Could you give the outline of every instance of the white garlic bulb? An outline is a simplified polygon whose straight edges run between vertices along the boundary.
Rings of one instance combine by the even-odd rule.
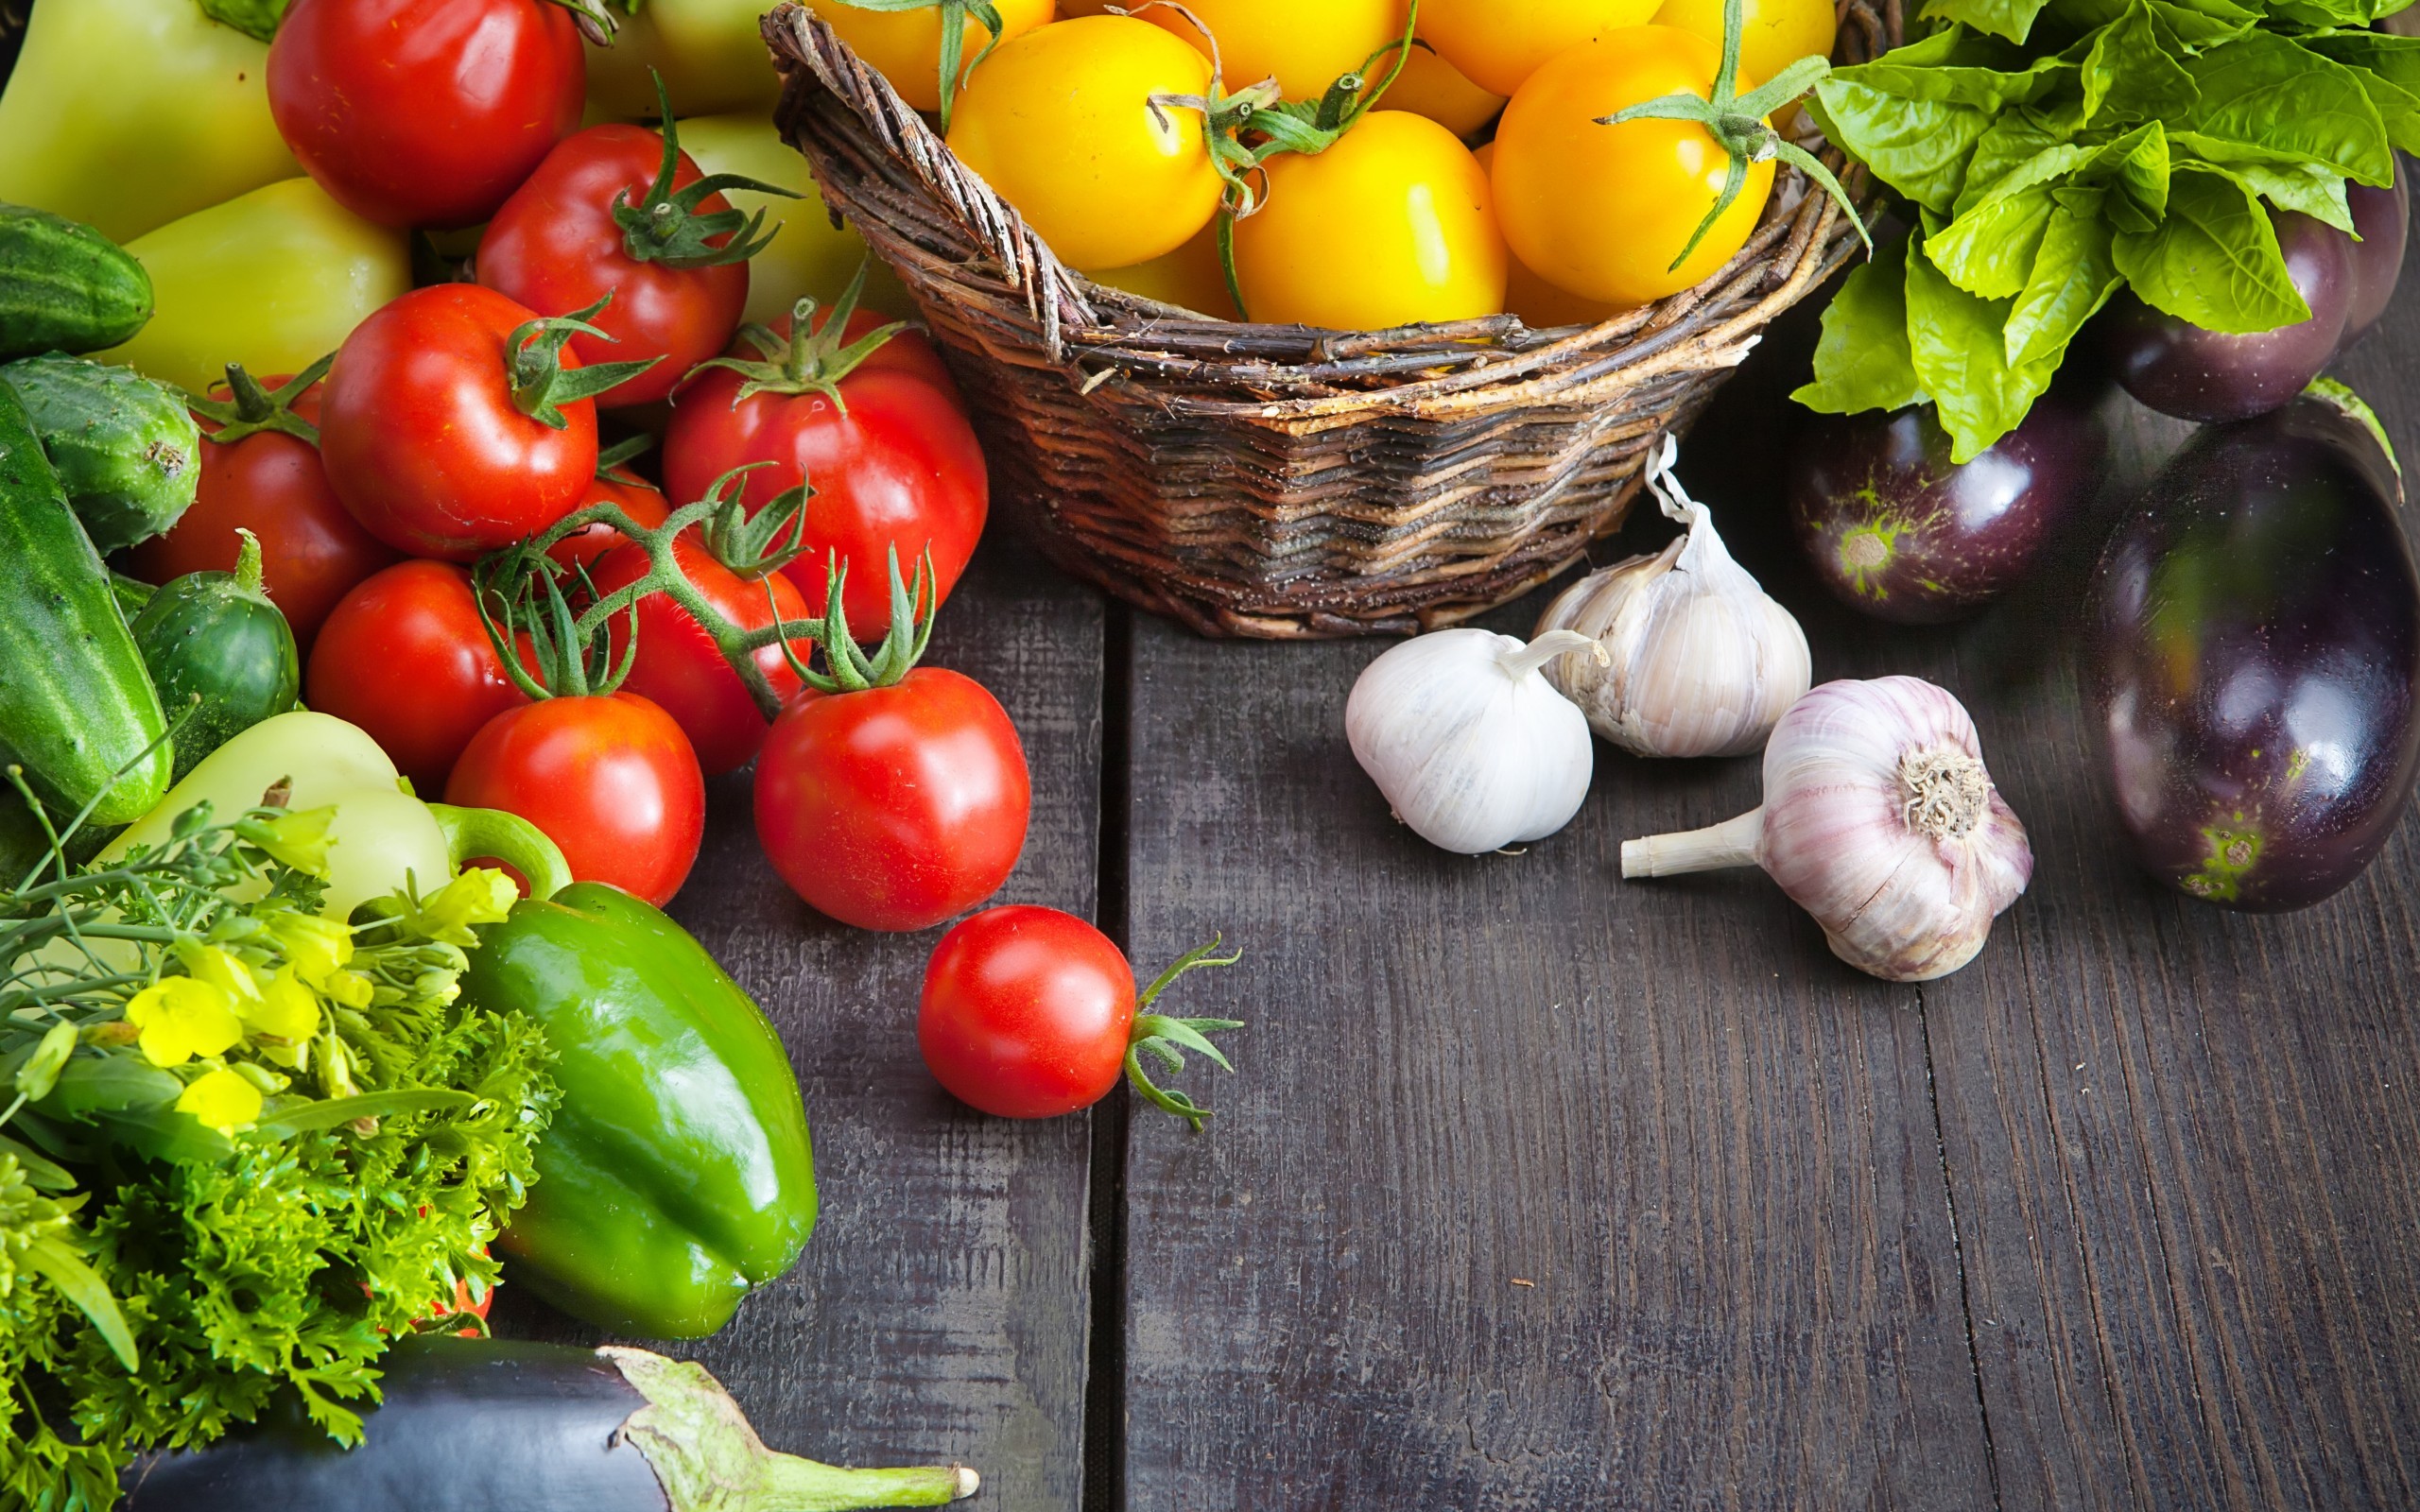
[[[1568,631],[1550,632],[1530,643],[1478,628],[1451,628],[1423,635],[1391,648],[1363,670],[1348,700],[1345,725],[1354,755],[1390,801],[1397,817],[1435,846],[1474,855],[1554,833],[1568,822],[1586,795],[1594,764],[1587,723],[1578,708],[1547,683],[1537,669],[1565,651],[1599,655],[1586,638]]]
[[[1954,696],[1924,679],[1903,677],[1827,682],[1796,702],[1779,721],[1765,750],[1763,807],[1711,829],[1625,842],[1620,854],[1624,877],[1663,876],[1752,864],[1760,866],[1822,925],[1836,955],[1865,971],[1892,981],[1925,981],[1955,971],[1979,951],[1994,919],[2025,890],[2033,866],[2026,831],[1988,778],[1972,720]]]
[[[1547,668],[1547,679],[1582,707],[1593,728],[1612,744],[1644,757],[1733,756],[1757,749],[1781,715],[1810,687],[1811,664],[1807,642],[1796,620],[1729,556],[1704,506],[1690,499],[1670,471],[1678,447],[1668,435],[1646,475],[1666,514],[1688,527],[1658,555],[1634,557],[1589,575],[1554,598],[1536,630],[1571,629],[1596,640],[1609,655],[1602,659],[1564,655]]]

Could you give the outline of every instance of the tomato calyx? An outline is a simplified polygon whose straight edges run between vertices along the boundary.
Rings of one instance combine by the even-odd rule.
[[[717,507],[699,526],[700,541],[711,557],[743,581],[759,581],[806,554],[804,505],[816,490],[803,483],[777,495],[752,515],[744,505],[741,483],[746,473],[775,465],[768,460],[736,467],[717,479],[708,495]],[[789,538],[786,544],[781,541],[786,530]]]
[[[1723,188],[1667,270],[1677,270],[1735,201],[1745,183],[1749,164],[1777,159],[1800,169],[1825,190],[1845,214],[1872,256],[1873,243],[1864,219],[1840,181],[1815,155],[1782,138],[1763,117],[1805,94],[1829,74],[1828,60],[1809,57],[1798,60],[1744,96],[1736,91],[1743,15],[1742,0],[1725,0],[1723,43],[1718,73],[1706,98],[1684,91],[1636,104],[1596,121],[1599,126],[1616,126],[1642,119],[1666,119],[1697,123],[1722,146],[1730,158]]]
[[[966,72],[982,62],[998,44],[1006,26],[993,0],[838,0],[848,8],[881,13],[899,13],[929,9],[941,11],[941,41],[939,61],[940,121],[943,135],[950,129],[956,87]],[[961,67],[966,25],[970,15],[987,28],[988,40],[973,60]]]
[[[828,398],[844,416],[848,406],[839,387],[864,361],[909,325],[898,320],[880,326],[853,342],[845,341],[845,330],[861,296],[870,265],[863,263],[820,326],[812,320],[819,305],[811,296],[800,298],[793,309],[790,333],[786,338],[765,325],[751,323],[741,328],[740,338],[759,353],[758,361],[731,355],[708,359],[696,369],[719,369],[737,373],[743,381],[732,399],[732,408],[756,394],[768,392],[791,396],[817,393]]]
[[[613,9],[605,0],[549,0],[572,12],[577,27],[588,42],[598,46],[612,45],[619,25]],[[635,14],[640,0],[620,0],[626,12]]]
[[[611,291],[596,303],[566,317],[542,317],[515,327],[506,338],[508,378],[513,403],[522,413],[559,432],[569,425],[560,406],[594,398],[639,375],[665,359],[661,356],[640,360],[566,368],[562,363],[562,348],[574,335],[588,335],[609,342],[619,339],[588,322],[612,303]]]
[[[794,652],[786,636],[778,636],[786,663],[804,685],[829,695],[861,692],[896,685],[918,664],[929,643],[938,598],[929,551],[920,557],[911,587],[902,575],[895,544],[888,552],[890,596],[889,627],[874,653],[868,655],[850,632],[843,602],[848,564],[836,551],[829,556],[827,571],[828,593],[824,616],[816,624],[812,639],[822,650],[828,672],[818,673]]]
[[[1148,1012],[1156,999],[1176,980],[1197,968],[1232,966],[1241,959],[1240,952],[1218,956],[1222,937],[1215,935],[1212,940],[1183,954],[1139,994],[1124,1061],[1126,1075],[1139,1096],[1165,1111],[1187,1121],[1197,1132],[1212,1112],[1181,1091],[1164,1089],[1154,1083],[1143,1065],[1146,1053],[1174,1073],[1185,1069],[1182,1050],[1194,1050],[1232,1074],[1234,1067],[1207,1035],[1243,1027],[1242,1021],[1214,1018],[1180,1018]]]
[[[663,152],[659,171],[640,202],[632,204],[627,190],[616,193],[610,210],[614,222],[622,229],[624,253],[633,261],[683,270],[743,263],[766,249],[781,228],[765,229],[766,211],[759,209],[753,215],[735,208],[701,213],[699,208],[705,198],[730,189],[798,198],[799,193],[736,173],[712,173],[677,191],[673,185],[681,158],[677,127],[667,91],[659,74],[652,71],[660,103]],[[711,244],[717,236],[727,238],[720,246]]]
[[[641,481],[625,466],[655,445],[655,438],[644,432],[599,449],[595,476],[601,481],[628,484]]]
[[[273,390],[268,389],[239,363],[229,363],[224,369],[231,399],[221,401],[185,392],[182,395],[188,410],[198,418],[214,421],[218,427],[207,438],[226,447],[266,431],[289,436],[316,448],[320,444],[318,428],[292,411],[292,403],[327,374],[336,355],[332,352],[323,356]]]

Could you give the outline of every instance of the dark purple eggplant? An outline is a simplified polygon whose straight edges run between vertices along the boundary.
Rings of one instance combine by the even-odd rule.
[[[2141,404],[2175,417],[2205,423],[2232,421],[2273,411],[2291,400],[2323,369],[2338,350],[2355,297],[2354,243],[2346,234],[2309,216],[2289,213],[2274,215],[2278,240],[2291,278],[2312,313],[2305,321],[2261,333],[2236,335],[2210,331],[2147,305],[2129,289],[2119,290],[2095,323],[2102,356],[2111,374]]]
[[[2381,436],[2348,390],[2324,384],[2274,414],[2198,434],[2158,475],[2117,528],[2099,563],[2088,597],[2086,676],[2091,713],[2125,835],[2142,867],[2183,892],[2242,910],[2278,911],[2315,904],[2349,884],[2383,847],[2411,794],[2420,760],[2414,685],[2420,685],[2420,576],[2395,513],[2402,490]]]
[[[2100,482],[2107,452],[2107,434],[2093,408],[2067,392],[2042,395],[2021,424],[1964,465],[1950,462],[1951,442],[1929,406],[1816,418],[1807,424],[1790,466],[1789,497],[1795,531],[1821,578],[1842,602],[1870,614],[1900,623],[1939,624],[1969,615],[2020,579],[2062,517],[2090,498]]]
[[[355,1450],[340,1449],[293,1405],[280,1418],[231,1435],[205,1451],[143,1455],[122,1475],[122,1512],[281,1512],[285,1509],[372,1512],[787,1512],[791,1509],[938,1505],[975,1493],[978,1478],[963,1467],[858,1470],[821,1465],[766,1450],[736,1406],[702,1367],[628,1349],[595,1349],[506,1340],[424,1336],[402,1341],[382,1361],[384,1403],[364,1414],[365,1438]]]
[[[2410,218],[2409,187],[2400,153],[2396,154],[2394,184],[2386,190],[2346,181],[2346,198],[2358,241],[2352,250],[2355,286],[2339,349],[2350,346],[2370,329],[2385,312],[2396,286],[2408,239]]]

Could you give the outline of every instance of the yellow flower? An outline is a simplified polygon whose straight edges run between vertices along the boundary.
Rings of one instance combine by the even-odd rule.
[[[252,1125],[263,1108],[263,1094],[247,1079],[233,1071],[223,1067],[206,1072],[186,1087],[174,1105],[178,1111],[188,1113],[204,1125],[226,1134]]]
[[[175,941],[175,953],[191,976],[215,988],[228,999],[239,1003],[259,999],[260,989],[251,968],[240,958],[221,948],[189,938]]]
[[[235,830],[240,838],[267,852],[273,859],[290,868],[324,878],[328,869],[329,829],[336,813],[335,807],[322,807],[310,810],[285,813],[275,817],[239,820]]]
[[[292,967],[280,970],[255,1001],[238,1005],[239,1016],[254,1033],[272,1036],[289,1041],[302,1041],[318,1031],[322,1014],[316,995],[301,980]]]
[[[199,977],[169,977],[141,990],[127,1004],[126,1018],[139,1031],[138,1041],[146,1057],[156,1066],[180,1065],[197,1056],[216,1056],[238,1043],[244,1029],[222,989]]]
[[[349,964],[354,953],[351,927],[340,921],[297,913],[283,913],[267,919],[268,931],[283,949],[291,967],[303,981],[324,990],[329,977]]]
[[[477,937],[469,931],[469,925],[502,922],[520,894],[510,879],[498,869],[468,868],[437,892],[422,900],[417,907],[407,910],[406,928],[427,937],[465,947],[475,946]]]
[[[320,986],[322,991],[338,1005],[364,1009],[373,1002],[374,986],[370,978],[350,970],[334,972]]]

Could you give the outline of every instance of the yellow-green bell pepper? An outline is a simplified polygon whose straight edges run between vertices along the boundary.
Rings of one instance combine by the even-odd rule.
[[[801,197],[795,199],[740,190],[725,190],[725,198],[745,214],[766,211],[768,223],[780,224],[772,240],[749,262],[751,283],[745,319],[765,324],[790,314],[799,297],[811,296],[828,309],[869,259],[869,249],[853,227],[836,225],[818,193],[806,161],[784,140],[762,112],[699,116],[679,121],[679,143],[705,174],[735,174],[791,190]],[[874,261],[858,303],[897,318],[913,319],[918,315],[908,294],[890,266]]]

